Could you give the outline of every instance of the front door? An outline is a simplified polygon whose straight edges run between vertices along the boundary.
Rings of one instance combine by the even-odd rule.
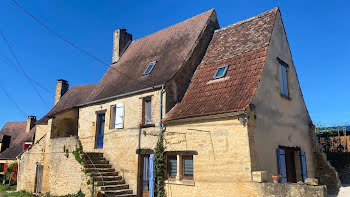
[[[102,149],[103,147],[104,132],[105,122],[105,113],[100,113],[102,114],[97,114],[97,120],[96,137],[96,149]]]
[[[35,186],[35,193],[41,193],[42,186],[43,172],[43,165],[41,164],[37,164],[36,167],[36,171]]]
[[[154,197],[154,187],[153,168],[153,154],[142,154],[141,157],[141,175],[140,179],[141,183],[141,197]]]

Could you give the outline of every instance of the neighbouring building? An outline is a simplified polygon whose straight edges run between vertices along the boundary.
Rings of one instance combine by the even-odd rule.
[[[326,196],[325,186],[311,186],[300,184],[292,184],[310,177],[320,179],[320,183],[327,184],[324,174],[331,173],[337,181],[337,175],[318,148],[313,125],[304,102],[279,9],[275,8],[256,16],[220,29],[215,10],[210,10],[179,23],[134,41],[126,29],[119,29],[114,32],[112,64],[99,82],[94,84],[69,87],[67,81],[58,79],[56,87],[55,105],[48,114],[38,121],[34,145],[20,156],[19,165],[18,189],[39,193],[49,192],[54,195],[63,195],[81,190],[89,196],[99,192],[109,196],[154,196],[153,152],[161,132],[164,137],[166,161],[166,188],[167,196],[285,196]],[[272,174],[280,174],[282,184],[272,184]],[[263,183],[256,182],[253,175],[260,175]]]
[[[0,154],[0,175],[3,179],[3,175],[7,166],[8,165],[17,161],[17,156],[18,156],[32,145],[34,139],[36,126],[35,128],[36,116],[28,116],[27,121],[13,122],[7,122],[3,127],[0,132],[0,137],[1,141],[0,146],[1,147]],[[17,177],[13,177],[12,180],[15,181],[17,180]]]

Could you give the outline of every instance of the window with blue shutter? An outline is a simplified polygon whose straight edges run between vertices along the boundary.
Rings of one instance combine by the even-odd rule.
[[[177,156],[168,156],[168,176],[171,178],[175,178],[177,174]]]
[[[301,165],[302,181],[304,182],[307,177],[307,170],[306,161],[305,152],[303,151],[301,151],[299,152]]]
[[[192,155],[190,156],[183,156],[183,178],[186,179],[193,179],[193,157]]]
[[[288,68],[284,65],[280,63],[279,66],[279,73],[280,83],[281,95],[287,97],[289,97],[288,86],[287,69]]]
[[[286,168],[285,155],[285,151],[282,149],[278,149],[276,150],[277,158],[278,173],[280,176],[280,182],[282,183],[286,183],[287,181],[287,173]]]

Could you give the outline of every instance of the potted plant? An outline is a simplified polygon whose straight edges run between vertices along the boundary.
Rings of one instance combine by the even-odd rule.
[[[278,174],[273,174],[272,177],[274,183],[279,183],[279,181],[280,175]]]

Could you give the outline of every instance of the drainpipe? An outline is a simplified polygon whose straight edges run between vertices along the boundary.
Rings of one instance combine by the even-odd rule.
[[[160,95],[160,113],[159,128],[159,135],[158,140],[160,140],[160,136],[162,133],[163,124],[162,121],[162,114],[163,102],[163,98],[164,84],[161,86]]]

